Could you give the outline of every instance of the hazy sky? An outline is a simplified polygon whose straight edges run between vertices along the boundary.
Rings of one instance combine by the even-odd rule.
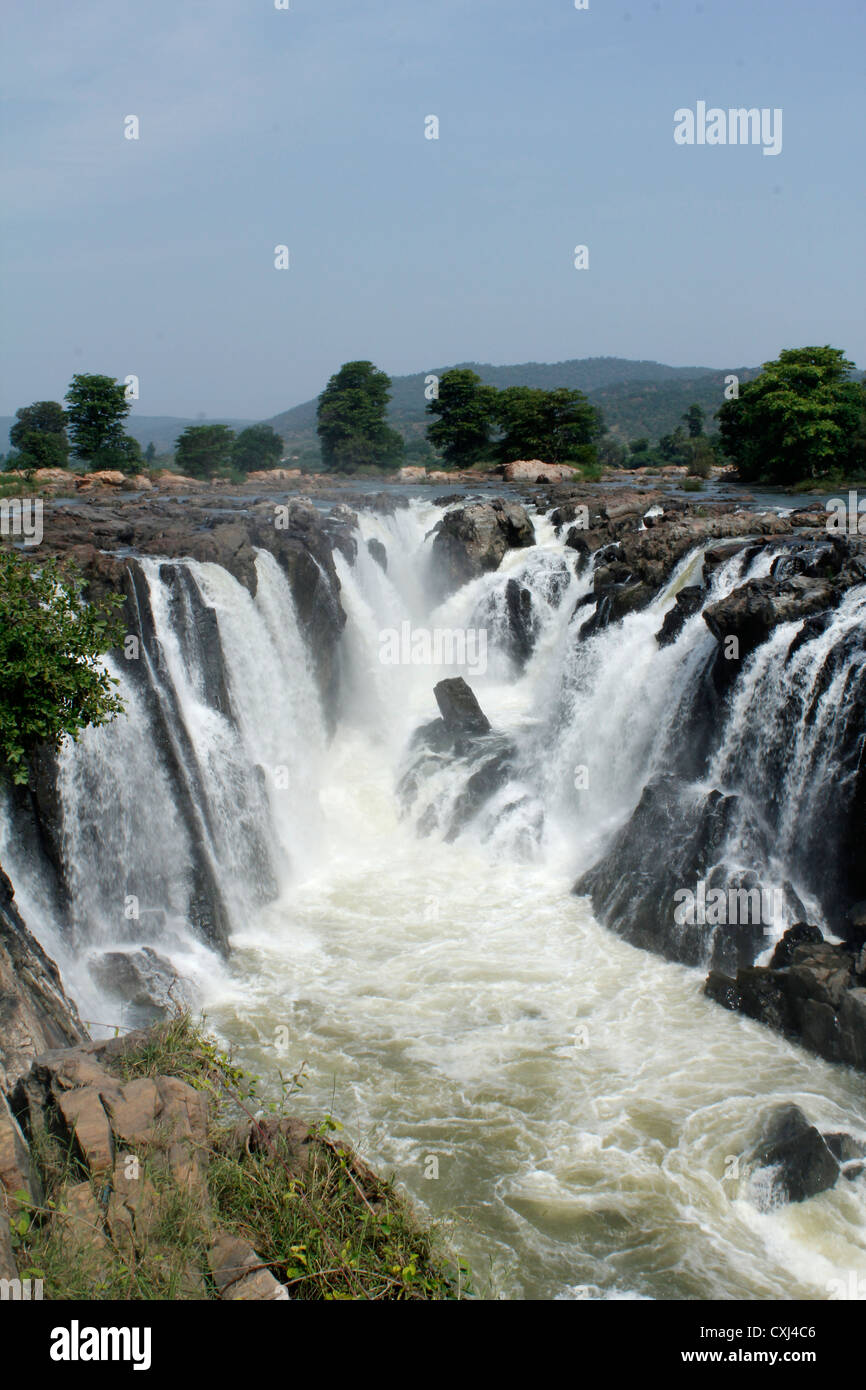
[[[3,25],[5,231],[2,257],[5,324],[0,414],[41,398],[61,398],[76,370],[141,378],[140,414],[267,416],[316,394],[343,361],[364,356],[394,374],[470,359],[501,363],[609,354],[722,367],[761,362],[786,346],[831,342],[866,366],[864,294],[865,0],[591,0],[585,12],[568,0],[291,0],[289,11],[264,0],[18,0]],[[767,157],[758,146],[675,145],[674,111],[698,103],[783,109],[783,151]],[[589,246],[589,270],[574,269],[575,245]],[[290,269],[273,268],[277,244],[289,246]],[[140,139],[124,138],[127,115],[140,118]],[[429,114],[440,119],[439,141],[424,138]]]

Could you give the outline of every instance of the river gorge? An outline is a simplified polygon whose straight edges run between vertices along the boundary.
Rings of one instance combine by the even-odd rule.
[[[795,1104],[819,1132],[866,1144],[865,854],[866,554],[859,539],[828,535],[820,506],[687,499],[670,492],[561,486],[432,495],[429,488],[175,497],[46,503],[45,547],[77,559],[94,591],[123,593],[127,643],[108,657],[126,714],[37,761],[28,789],[7,796],[0,822],[0,861],[14,893],[12,912],[57,966],[70,1004],[19,982],[22,1025],[3,1063],[10,1086],[28,1064],[27,1026],[55,1046],[78,1018],[94,1038],[141,1023],[177,1003],[205,1011],[209,1025],[276,1095],[281,1077],[305,1071],[296,1109],[337,1116],[361,1152],[447,1227],[482,1296],[507,1299],[828,1299],[839,1281],[866,1280],[866,1176],[855,1162],[805,1201],[785,1201],[747,1157],[763,1117]],[[759,920],[676,919],[674,894],[705,889],[773,905]],[[774,956],[785,931],[799,923],[820,929],[789,957]],[[437,633],[446,656],[468,634],[467,661],[433,665]]]

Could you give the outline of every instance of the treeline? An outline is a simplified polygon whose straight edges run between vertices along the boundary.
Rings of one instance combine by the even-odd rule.
[[[386,421],[391,379],[368,360],[346,363],[329,381],[317,404],[317,428],[324,468],[331,471],[352,472],[366,468],[397,469],[410,458],[421,460],[424,456],[448,467],[469,467],[520,458],[539,458],[546,461],[590,465],[596,462],[595,440],[604,432],[600,413],[579,390],[511,387],[500,390],[486,384],[471,369],[454,369],[428,381],[428,412],[432,418],[426,430],[426,440],[408,444]]]
[[[38,469],[75,467],[87,472],[110,470],[134,474],[154,464],[156,456],[152,442],[143,453],[138,442],[123,427],[132,405],[124,384],[110,377],[96,374],[76,374],[65,397],[66,406],[54,401],[40,401],[18,409],[10,433],[11,452],[3,458],[3,469],[31,474]],[[204,424],[187,426],[175,442],[174,464],[179,471],[198,478],[231,477],[278,465],[283,455],[283,442],[270,425],[253,425],[237,434],[227,425]]]

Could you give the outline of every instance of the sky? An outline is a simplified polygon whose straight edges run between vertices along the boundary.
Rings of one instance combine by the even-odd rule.
[[[609,355],[724,368],[761,363],[788,346],[831,343],[866,367],[863,257],[866,5],[862,0],[592,0],[581,10],[570,0],[288,0],[131,0],[31,0],[8,8],[2,27],[2,341],[0,415],[38,399],[61,399],[75,371],[139,377],[138,414],[265,418],[315,395],[343,361],[367,357],[394,375],[470,360],[499,363]],[[706,106],[782,109],[782,152],[766,156],[761,145],[676,144],[674,113]],[[288,246],[289,269],[275,268],[277,246]],[[588,247],[588,268],[574,268],[577,245]],[[125,138],[128,116],[138,117],[138,140]],[[430,115],[439,119],[439,139],[426,139]]]

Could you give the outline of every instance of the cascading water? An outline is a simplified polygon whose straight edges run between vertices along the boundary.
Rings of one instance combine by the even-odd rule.
[[[119,670],[128,714],[63,754],[60,787],[74,938],[83,952],[148,941],[195,979],[212,1023],[267,1080],[307,1065],[302,1113],[337,1112],[368,1155],[433,1212],[456,1219],[455,1242],[472,1263],[478,1287],[507,1297],[826,1298],[828,1279],[866,1273],[863,1184],[843,1183],[804,1206],[759,1212],[743,1179],[728,1179],[729,1156],[745,1149],[758,1109],[793,1100],[820,1126],[866,1137],[866,1116],[858,1077],[801,1052],[759,1025],[722,1011],[701,995],[702,974],[638,950],[601,927],[571,886],[628,818],[677,739],[682,708],[716,645],[699,613],[687,619],[676,641],[660,649],[654,637],[678,590],[696,579],[702,556],[687,556],[652,607],[577,643],[592,579],[546,518],[536,518],[536,547],[509,553],[498,571],[471,582],[436,607],[429,597],[430,534],[443,508],[418,500],[388,516],[361,511],[356,562],[335,555],[346,615],[337,732],[326,741],[316,688],[285,579],[270,555],[258,554],[256,598],[215,565],[141,562],[155,633],[136,675]],[[452,673],[466,675],[491,723],[511,748],[508,778],[450,842],[440,830],[418,834],[426,812],[455,804],[472,767],[444,760],[407,813],[396,794],[414,729],[436,717],[433,684]],[[784,755],[788,790],[808,804],[807,768],[832,761],[832,702],[850,686],[855,649],[819,691],[815,672],[862,615],[862,591],[795,655],[795,686],[812,722]],[[761,648],[740,683],[716,750],[711,777],[738,786],[751,778],[759,802],[780,756],[771,731],[758,735],[753,700],[769,709],[780,694],[786,646],[782,637]],[[478,628],[487,634],[486,661],[470,669],[383,659],[383,631],[400,633]],[[226,964],[202,944],[190,900],[207,867],[226,904],[234,952]],[[772,564],[771,548],[716,567],[707,602]],[[41,908],[8,824],[0,850],[27,917]],[[794,877],[800,822],[779,809],[779,850]],[[59,927],[42,933],[65,972],[72,951]],[[528,649],[514,648],[514,613],[531,614]],[[131,893],[154,913],[124,922],[122,900]],[[180,782],[202,803],[177,802]]]

